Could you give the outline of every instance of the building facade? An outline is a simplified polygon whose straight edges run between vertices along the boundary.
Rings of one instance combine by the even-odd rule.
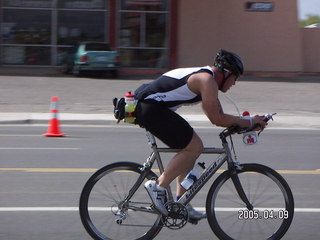
[[[319,51],[311,48],[309,43],[315,43],[320,40],[320,29],[313,29],[309,30],[299,28],[298,23],[297,0],[284,0],[280,1],[262,0],[255,1],[243,0],[203,0],[199,1],[189,0],[1,0],[0,5],[0,66],[12,65],[17,66],[59,66],[68,49],[75,43],[81,41],[98,41],[109,42],[112,47],[120,52],[123,69],[145,69],[166,70],[171,68],[211,64],[215,54],[221,47],[237,53],[244,59],[246,71],[285,72],[320,72]]]
[[[168,55],[170,18],[169,13],[170,5],[168,0],[123,0],[119,1],[113,0],[5,0],[0,2],[1,6],[0,13],[1,35],[0,41],[1,53],[1,65],[30,65],[55,66],[61,64],[62,58],[70,47],[78,41],[99,41],[108,42],[121,53],[122,67],[169,68]]]

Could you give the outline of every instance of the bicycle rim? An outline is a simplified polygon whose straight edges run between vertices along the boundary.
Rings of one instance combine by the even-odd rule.
[[[122,162],[109,165],[97,171],[88,181],[84,187],[80,199],[80,205],[79,209],[82,222],[88,233],[95,239],[114,240],[153,239],[162,228],[160,217],[150,207],[152,203],[142,183],[128,204],[123,206],[122,202],[126,197],[133,186],[141,175],[140,169],[141,165],[133,163]],[[152,172],[150,172],[145,181],[157,176]]]
[[[292,221],[294,212],[294,200],[290,188],[284,179],[275,171],[265,166],[257,164],[243,164],[241,170],[237,171],[242,186],[250,202],[254,208],[253,210],[248,210],[238,194],[231,179],[231,172],[227,171],[220,175],[213,184],[209,192],[207,200],[207,209],[208,221],[213,232],[221,239],[253,240],[266,239],[272,240],[281,239],[288,229]]]

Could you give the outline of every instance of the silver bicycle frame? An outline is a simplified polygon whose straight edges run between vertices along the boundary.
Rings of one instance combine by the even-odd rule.
[[[202,153],[207,154],[219,154],[218,158],[210,164],[202,174],[198,180],[193,184],[191,188],[184,193],[178,201],[180,203],[185,205],[185,204],[189,203],[196,194],[222,165],[222,164],[228,160],[228,162],[232,161],[233,162],[231,153],[229,148],[228,143],[223,143],[223,148],[211,148],[205,147]],[[180,151],[182,149],[163,148],[159,148],[156,143],[155,137],[150,132],[146,131],[147,140],[153,151],[152,152],[144,164],[144,168],[150,167],[156,161],[161,175],[164,171],[164,167],[159,153],[175,153]],[[170,186],[167,189],[168,201],[174,201],[173,195]]]

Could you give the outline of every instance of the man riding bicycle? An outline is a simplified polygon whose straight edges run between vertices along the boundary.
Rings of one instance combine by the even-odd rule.
[[[166,196],[166,189],[174,179],[177,178],[177,200],[186,190],[179,184],[193,167],[196,160],[202,152],[203,148],[203,143],[197,134],[187,121],[174,111],[180,106],[192,103],[201,102],[203,110],[206,115],[212,124],[222,127],[228,127],[232,125],[239,125],[240,127],[247,128],[257,123],[263,128],[267,123],[263,121],[264,116],[256,116],[249,120],[236,116],[225,114],[218,98],[218,91],[226,92],[234,85],[236,81],[243,73],[243,64],[239,56],[231,52],[221,49],[217,54],[213,66],[209,66],[193,68],[181,68],[170,71],[162,75],[154,81],[148,84],[144,84],[135,91],[135,96],[138,101],[135,113],[136,119],[136,123],[150,132],[171,148],[181,149],[172,159],[163,173],[157,180],[150,180],[145,183],[145,187],[153,202],[156,209],[162,214],[167,216],[168,212],[165,206]],[[190,206],[188,206],[189,216],[194,219],[200,219],[205,217],[205,214],[196,211]]]

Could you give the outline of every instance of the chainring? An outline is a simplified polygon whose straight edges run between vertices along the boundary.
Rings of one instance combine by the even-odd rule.
[[[170,229],[175,230],[181,229],[183,227],[187,224],[189,217],[188,211],[186,207],[183,204],[175,202],[170,202],[165,205],[168,211],[168,216],[162,218],[163,225]]]

